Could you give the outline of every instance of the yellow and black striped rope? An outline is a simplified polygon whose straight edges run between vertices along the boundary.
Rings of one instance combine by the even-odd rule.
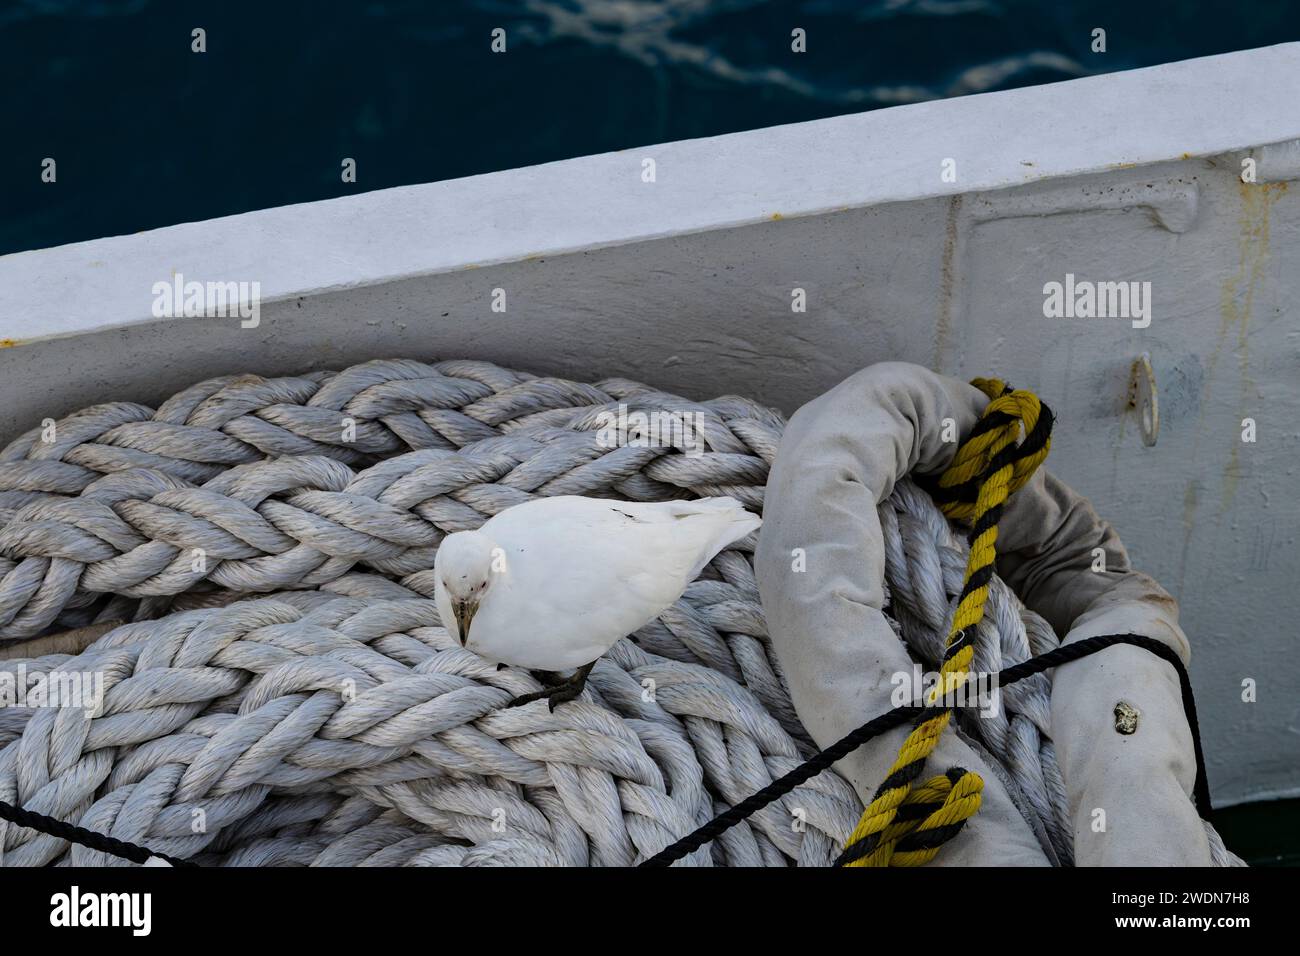
[[[951,707],[934,706],[966,681],[974,650],[969,637],[982,619],[995,562],[998,523],[1007,498],[1026,483],[1049,453],[1053,413],[1031,392],[1014,390],[998,379],[976,379],[971,383],[991,398],[989,404],[941,478],[928,489],[945,515],[954,520],[973,522],[968,537],[970,548],[962,592],[949,630],[939,681],[926,697],[930,712],[919,719],[859,822],[836,864],[850,866],[916,866],[931,861],[943,843],[955,836],[980,807],[982,779],[976,774],[957,767],[914,787],[952,715]]]

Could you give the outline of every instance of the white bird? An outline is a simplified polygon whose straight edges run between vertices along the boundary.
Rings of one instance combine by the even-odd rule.
[[[639,629],[673,604],[714,555],[761,525],[761,519],[730,497],[638,503],[570,496],[540,498],[505,510],[476,530],[454,533],[443,539],[434,558],[435,600],[443,625],[466,647],[490,661],[538,670],[579,670],[556,687],[515,698],[510,707],[549,697],[550,707],[578,696],[595,661],[620,639]]]

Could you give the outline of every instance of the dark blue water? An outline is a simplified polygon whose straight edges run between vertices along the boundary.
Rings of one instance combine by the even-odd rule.
[[[711,135],[939,97],[1014,87],[1300,39],[1300,4],[1174,0],[1065,3],[975,0],[758,2],[754,0],[621,0],[611,3],[564,0],[456,0],[374,3],[118,0],[0,0],[0,136],[0,254],[385,187],[438,180],[656,142]],[[507,30],[507,53],[494,55],[488,48],[493,27]],[[358,160],[358,183],[339,181],[344,156]],[[207,53],[190,52],[193,27],[207,29]],[[39,181],[44,157],[57,160],[57,184]],[[789,49],[794,26],[807,30],[808,53]],[[1091,30],[1107,30],[1107,53],[1091,52]]]

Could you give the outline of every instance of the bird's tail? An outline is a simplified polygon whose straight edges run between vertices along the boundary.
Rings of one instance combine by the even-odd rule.
[[[726,548],[761,526],[761,517],[747,510],[737,499],[729,497],[714,497],[680,502],[683,507],[676,516],[687,520],[708,521],[712,527],[707,544],[688,580],[694,580],[713,557]]]

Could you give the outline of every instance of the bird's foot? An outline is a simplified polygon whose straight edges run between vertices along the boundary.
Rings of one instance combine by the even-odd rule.
[[[514,698],[505,706],[509,708],[519,707],[537,700],[549,698],[552,694],[556,692],[558,688],[546,688],[540,691],[528,693]]]
[[[579,669],[571,678],[539,691],[525,694],[515,698],[506,706],[512,708],[543,699],[548,699],[549,710],[553,712],[558,704],[578,699],[585,686],[587,677],[594,665],[594,662]]]
[[[582,687],[566,683],[516,697],[506,706],[510,708],[521,706],[537,700],[548,699],[549,711],[553,712],[558,704],[576,699],[581,693]]]

